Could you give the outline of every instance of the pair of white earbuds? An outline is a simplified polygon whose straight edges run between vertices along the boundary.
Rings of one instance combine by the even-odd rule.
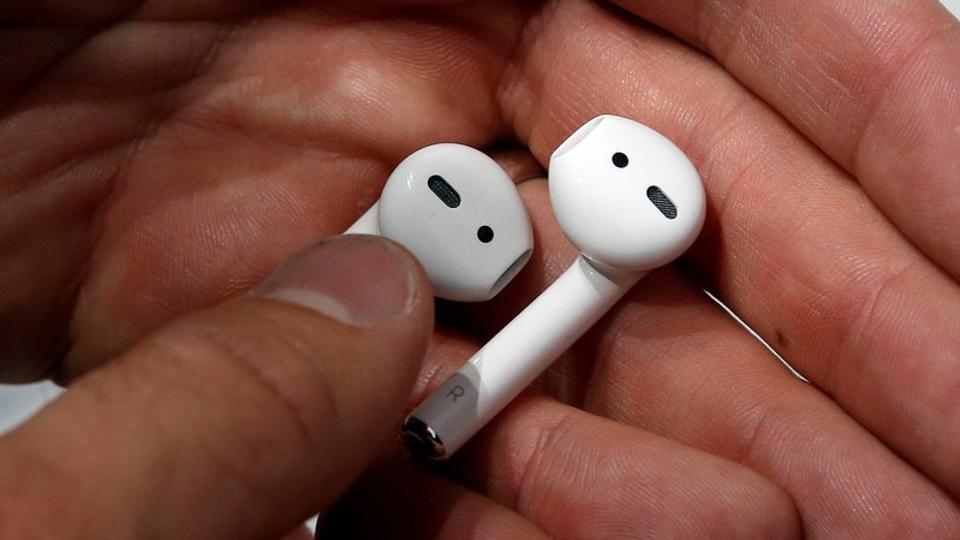
[[[404,421],[403,438],[413,453],[433,459],[446,459],[500,411],[611,308],[646,272],[669,263],[686,251],[701,232],[705,215],[705,193],[697,170],[681,150],[663,135],[633,120],[604,114],[579,127],[551,156],[549,166],[549,191],[554,213],[563,232],[582,253],[570,268],[427,398]],[[528,217],[511,179],[490,157],[470,147],[441,143],[418,151],[402,162],[387,181],[380,201],[346,232],[383,235],[405,246],[419,259],[439,297],[461,301],[482,301],[494,297],[523,267],[532,253],[532,235]]]

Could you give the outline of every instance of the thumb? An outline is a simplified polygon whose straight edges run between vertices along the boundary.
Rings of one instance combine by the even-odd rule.
[[[378,452],[396,428],[421,362],[431,329],[433,304],[431,291],[418,265],[400,247],[375,237],[348,236],[327,241],[293,257],[247,297],[175,321],[105,367],[78,381],[62,397],[20,428],[0,440],[0,537],[93,537],[260,538],[279,537],[319,508],[327,507]]]

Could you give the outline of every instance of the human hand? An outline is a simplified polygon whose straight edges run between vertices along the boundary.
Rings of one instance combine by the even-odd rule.
[[[325,241],[293,257],[244,297],[178,319],[74,384],[58,400],[0,440],[0,538],[279,538],[292,530],[291,538],[307,532],[294,526],[317,509],[329,505],[378,454],[396,428],[395,416],[409,397],[432,328],[433,302],[430,285],[410,254],[381,238],[352,236]]]
[[[441,535],[490,523],[522,528],[532,523],[555,536],[583,537],[632,532],[651,534],[892,534],[891,528],[941,536],[959,527],[955,497],[960,491],[958,386],[960,238],[947,232],[956,228],[958,83],[956,23],[934,3],[705,3],[695,18],[686,2],[637,2],[624,6],[712,52],[719,64],[605,4],[574,1],[546,4],[458,4],[431,10],[372,4],[358,10],[331,2],[310,8],[157,4],[93,13],[83,6],[4,16],[47,27],[7,32],[16,60],[2,90],[7,105],[0,129],[4,190],[5,282],[19,285],[3,292],[5,373],[20,380],[51,371],[66,380],[96,368],[183,312],[216,304],[258,282],[289,253],[344,228],[373,200],[391,165],[415,148],[443,139],[481,146],[515,135],[542,162],[571,129],[600,111],[634,117],[668,135],[691,155],[704,177],[711,211],[705,234],[683,269],[651,276],[544,379],[543,391],[512,406],[451,464],[452,481],[416,472],[402,499],[380,487],[398,480],[391,474],[373,474],[331,515],[330,527],[378,527]],[[574,254],[552,222],[542,181],[520,185],[535,220],[539,252],[519,281],[494,305],[444,314],[414,401],[547,284]],[[811,380],[813,387],[795,380],[697,291],[702,284],[717,292]],[[313,491],[322,481],[281,462],[272,486],[294,482],[306,505],[327,503]],[[85,33],[76,23],[118,21],[78,46]],[[154,459],[174,465],[187,457],[159,446]],[[447,503],[430,513],[418,506],[439,492]],[[92,503],[118,494],[85,484]],[[123,438],[108,447],[122,454]]]

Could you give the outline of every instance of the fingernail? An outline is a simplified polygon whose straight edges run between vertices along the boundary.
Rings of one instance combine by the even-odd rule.
[[[377,237],[350,235],[327,240],[293,256],[251,292],[251,296],[280,300],[304,306],[351,325],[370,326],[390,321],[410,311],[416,294],[417,279],[415,266],[409,257],[391,243]]]

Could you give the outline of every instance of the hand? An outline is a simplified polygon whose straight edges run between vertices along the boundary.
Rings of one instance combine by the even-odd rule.
[[[446,479],[389,461],[366,476],[325,520],[327,528],[452,536],[510,532],[571,537],[731,535],[947,536],[960,528],[960,414],[956,390],[960,384],[960,238],[958,229],[958,24],[934,2],[872,3],[623,1],[623,7],[573,0],[542,4],[456,4],[435,9],[327,2],[311,8],[156,4],[94,12],[86,6],[4,14],[35,28],[6,31],[11,68],[0,91],[6,102],[2,124],[4,278],[2,343],[8,380],[53,373],[65,381],[94,370],[61,400],[0,445],[4,493],[33,493],[8,513],[21,519],[58,514],[57,531],[101,530],[117,515],[92,510],[132,501],[125,529],[231,536],[281,533],[314,508],[323,508],[376,451],[371,445],[340,469],[341,451],[298,442],[287,400],[260,393],[259,423],[246,420],[246,393],[220,396],[224,376],[260,389],[230,354],[146,354],[163,335],[175,343],[202,321],[233,313],[294,313],[296,335],[269,324],[262,335],[243,325],[221,334],[300,350],[342,346],[321,328],[338,323],[277,301],[243,300],[183,320],[143,338],[183,313],[216,304],[256,284],[292,252],[346,227],[372,201],[391,166],[415,148],[443,139],[481,146],[515,136],[541,162],[578,123],[601,111],[637,118],[672,138],[693,158],[705,179],[711,213],[702,239],[680,268],[651,275],[545,377],[540,388],[507,410],[452,462]],[[538,252],[520,279],[496,303],[476,309],[444,308],[412,404],[542,289],[574,256],[550,216],[545,184],[537,179],[520,185],[536,225]],[[326,442],[337,426],[325,423],[324,404],[294,371],[278,388],[281,395],[307,396],[292,406]],[[701,293],[701,286],[716,292],[811,381],[795,379]],[[369,413],[381,430],[400,421],[387,399],[373,401]],[[389,343],[398,364],[416,365],[416,331],[409,342]],[[159,470],[175,479],[189,498],[165,500],[174,490],[149,476]],[[129,468],[98,460],[100,456],[132,456]],[[349,403],[365,403],[369,391],[357,390]],[[641,21],[642,17],[679,37],[668,37]],[[218,348],[201,336],[197,352]],[[44,470],[45,484],[23,473]],[[187,484],[184,470],[204,476]],[[320,353],[319,366],[339,365]]]

